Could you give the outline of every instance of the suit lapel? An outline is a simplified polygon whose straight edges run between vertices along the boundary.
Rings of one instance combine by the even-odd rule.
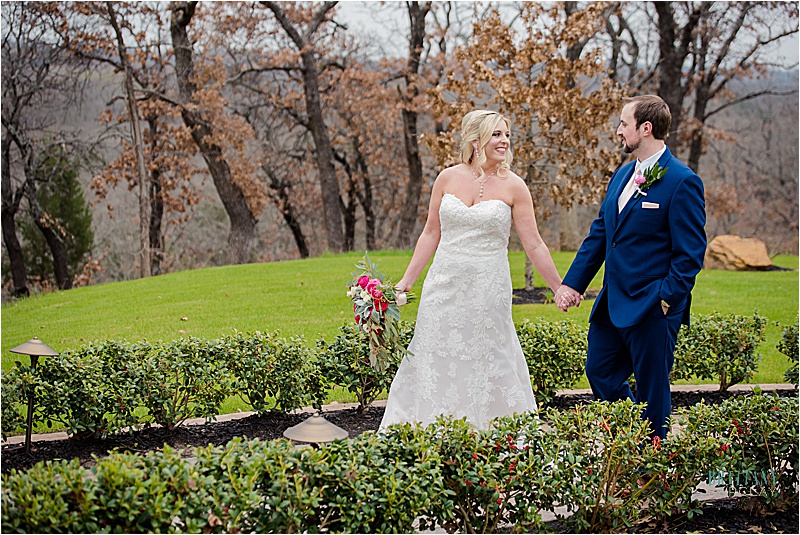
[[[634,194],[618,216],[616,228],[620,227],[634,207],[640,203],[645,196],[643,195],[638,195]],[[663,168],[668,168],[668,163],[672,156],[668,147],[658,160],[659,165]],[[662,180],[667,178],[669,175],[669,171],[667,171]]]
[[[620,179],[614,187],[613,193],[611,199],[613,201],[610,206],[613,220],[613,224],[612,228],[616,228],[619,224],[625,211],[619,212],[618,207],[618,200],[620,195],[632,176],[635,169],[635,162],[630,162],[630,169],[620,175]]]

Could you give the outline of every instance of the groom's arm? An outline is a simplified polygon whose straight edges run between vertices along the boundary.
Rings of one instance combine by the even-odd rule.
[[[580,294],[584,293],[604,262],[606,254],[606,239],[605,210],[606,200],[602,205],[598,216],[591,225],[589,233],[582,243],[566,275],[563,280],[563,284],[575,290]]]

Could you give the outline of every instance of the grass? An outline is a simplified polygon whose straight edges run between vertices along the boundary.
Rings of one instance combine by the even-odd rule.
[[[2,305],[2,370],[8,370],[16,359],[28,362],[26,357],[10,353],[10,349],[36,336],[60,353],[94,340],[143,341],[165,341],[187,336],[213,339],[237,330],[279,331],[282,336],[304,336],[311,346],[319,338],[333,339],[343,322],[352,321],[349,301],[345,294],[350,274],[362,253],[347,253],[293,261],[218,267],[176,273],[144,279],[105,284],[34,296]],[[759,347],[763,357],[753,382],[764,383],[783,382],[783,372],[789,367],[788,359],[776,350],[782,326],[794,322],[798,312],[798,276],[796,271],[746,272],[704,271],[699,274],[693,297],[693,314],[716,312],[750,315],[756,310],[769,320],[765,342]],[[524,319],[554,321],[568,318],[580,324],[586,325],[593,302],[589,302],[564,314],[553,304],[515,305],[513,311],[514,320],[519,323]],[[395,281],[399,280],[411,256],[411,251],[377,251],[370,254],[381,270]],[[514,287],[522,287],[524,278],[524,257],[522,252],[511,252],[510,259]],[[564,275],[575,253],[557,252],[552,255],[560,273]],[[775,265],[798,270],[798,256],[780,256],[773,259]],[[414,320],[418,306],[415,302],[402,309],[403,319]],[[601,286],[602,272],[591,284],[596,291]],[[424,272],[413,289],[420,295]],[[536,285],[544,285],[542,278],[537,278]],[[584,379],[577,387],[588,387]],[[337,401],[348,400],[335,394]]]

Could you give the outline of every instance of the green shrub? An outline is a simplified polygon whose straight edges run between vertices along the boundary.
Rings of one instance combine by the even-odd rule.
[[[187,505],[191,506],[197,498],[197,482],[193,477],[191,464],[170,447],[165,446],[164,450],[143,455],[128,453],[116,453],[99,461],[92,469],[93,479],[91,486],[95,492],[96,505],[103,511],[102,526],[116,533],[152,533],[182,531],[178,521],[188,516],[184,510]],[[199,509],[193,509],[193,517],[205,513]]]
[[[228,368],[232,371],[232,391],[250,405],[257,414],[262,415],[273,409],[289,412],[311,404],[319,409],[326,398],[325,382],[316,365],[314,351],[306,347],[302,338],[293,338],[289,341],[275,334],[256,332],[249,333],[236,333],[223,339],[222,344],[228,347],[231,351],[226,351]]]
[[[557,504],[565,507],[571,516],[558,515],[573,532],[597,532],[618,530],[642,519],[643,504],[649,498],[650,488],[639,484],[643,475],[641,469],[657,451],[658,440],[649,441],[649,424],[640,417],[644,406],[626,400],[617,402],[596,402],[566,411],[548,410],[545,417],[552,427],[544,442],[546,459],[550,459],[548,468],[556,474],[557,484],[554,489],[557,495]]]
[[[386,434],[365,433],[350,441],[338,441],[317,449],[304,450],[301,460],[300,472],[308,477],[306,484],[319,491],[319,505],[313,509],[314,516],[310,517],[303,529],[309,531],[328,531],[340,533],[410,533],[415,531],[414,522],[420,516],[433,509],[433,503],[444,490],[442,473],[443,465],[436,451],[430,448],[424,434],[407,426],[394,429]]]
[[[401,321],[399,325],[400,338],[396,347],[390,348],[388,365],[380,371],[370,365],[370,348],[367,336],[353,325],[345,324],[340,328],[340,333],[331,344],[326,344],[324,339],[317,340],[319,370],[331,383],[341,386],[356,396],[359,404],[359,411],[366,409],[377,397],[382,392],[389,388],[401,361],[407,353],[407,348],[413,333],[413,324]]]
[[[572,387],[584,372],[587,350],[587,331],[568,320],[556,322],[539,321],[533,324],[527,320],[517,326],[516,330],[526,359],[537,402],[541,405],[551,402],[558,390]]]
[[[281,440],[269,442],[254,440],[247,442],[237,437],[224,446],[196,449],[196,468],[201,479],[214,482],[207,486],[203,502],[208,518],[214,518],[215,527],[207,526],[206,530],[224,533],[251,532],[260,533],[293,533],[305,531],[308,518],[319,505],[320,490],[307,485],[307,476],[300,471],[301,451],[288,441]],[[190,527],[191,518],[183,518],[187,531],[195,532]]]
[[[702,503],[692,496],[701,483],[707,480],[709,473],[718,473],[731,451],[726,438],[707,434],[702,429],[713,415],[708,413],[709,405],[699,404],[689,409],[678,408],[672,418],[681,428],[679,432],[667,434],[666,440],[659,442],[657,454],[650,457],[643,471],[647,476],[646,488],[649,500],[646,506],[648,515],[662,520],[673,515],[685,515],[690,519],[696,514],[702,514]]]
[[[497,419],[489,430],[477,430],[461,419],[441,418],[429,426],[395,425],[382,434],[367,432],[354,439],[311,448],[299,448],[284,440],[266,442],[234,440],[222,447],[196,448],[194,463],[170,448],[145,454],[115,453],[99,460],[89,472],[76,462],[40,463],[24,473],[14,470],[2,478],[2,522],[5,530],[20,532],[203,532],[354,533],[415,532],[443,526],[448,532],[541,532],[541,511],[551,511],[573,532],[636,530],[636,524],[677,513],[696,514],[701,507],[691,496],[705,476],[731,491],[764,496],[771,507],[797,504],[798,400],[759,395],[736,397],[718,406],[699,405],[677,411],[674,424],[681,428],[663,440],[649,440],[649,426],[641,418],[642,407],[629,401],[598,402],[561,412],[551,409],[545,412],[545,426],[534,413]]]
[[[726,400],[722,404],[702,409],[706,414],[691,431],[697,434],[717,437],[730,443],[730,454],[725,465],[710,475],[710,479],[730,492],[737,492],[763,497],[769,505],[778,507],[787,504],[796,505],[798,500],[798,403],[797,398],[783,398],[776,395],[765,395],[757,388],[753,396],[739,396]]]
[[[2,494],[2,524],[4,532],[25,533],[99,533],[104,513],[96,502],[92,482],[84,482],[86,472],[77,459],[68,461],[64,460],[37,464],[25,472],[11,470],[10,475],[3,475]]]
[[[74,351],[67,351],[57,356],[47,358],[36,370],[40,382],[36,392],[36,411],[39,421],[46,421],[49,427],[54,420],[64,425],[68,434],[102,438],[138,423],[134,413],[140,401],[137,385],[137,363],[140,355],[148,351],[149,345],[136,346],[113,341],[89,343]]]
[[[2,439],[6,439],[8,435],[25,430],[27,422],[27,408],[29,396],[35,393],[39,378],[30,365],[26,365],[17,360],[15,366],[7,372],[2,373],[0,397],[0,404],[1,408],[0,421],[2,425]]]
[[[541,510],[549,510],[553,500],[553,475],[545,470],[545,461],[541,454],[541,429],[536,415],[527,414],[517,417],[511,417],[495,420],[490,430],[477,430],[463,419],[441,418],[427,428],[430,447],[436,449],[443,462],[444,482],[447,490],[431,513],[437,524],[449,532],[492,533],[505,530],[511,523],[516,531],[535,532],[542,528]]]
[[[731,386],[751,379],[758,367],[759,355],[756,351],[758,346],[763,340],[766,319],[756,312],[752,317],[716,313],[709,315],[692,317],[690,329],[682,328],[678,336],[675,353],[675,361],[671,375],[673,379],[690,379],[694,377],[705,380],[714,380],[718,382],[720,391],[725,391]]]
[[[798,322],[800,322],[800,315],[794,325],[785,326],[782,331],[782,337],[777,347],[778,351],[787,356],[792,364],[788,370],[783,374],[786,381],[798,386],[798,359],[800,356],[798,350]]]
[[[154,345],[152,350],[137,362],[141,402],[147,409],[151,418],[158,424],[170,430],[174,428],[190,418],[203,417],[207,420],[214,420],[223,401],[231,393],[224,353],[229,349],[219,341],[206,341],[195,338],[184,338],[167,343]]]

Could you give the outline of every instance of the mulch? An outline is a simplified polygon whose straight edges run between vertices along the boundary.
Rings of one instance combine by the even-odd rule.
[[[166,443],[189,457],[195,447],[225,444],[236,437],[266,441],[282,438],[285,430],[305,420],[309,414],[283,414],[276,413],[263,416],[252,415],[237,419],[182,426],[172,431],[157,427],[150,427],[102,440],[73,438],[61,440],[34,442],[31,453],[25,453],[23,444],[3,445],[0,469],[4,475],[14,469],[24,470],[41,461],[78,458],[83,466],[90,467],[96,462],[96,457],[103,457],[113,450],[143,452],[162,449]],[[736,497],[704,502],[703,513],[690,520],[677,516],[665,523],[637,525],[634,530],[639,533],[800,533],[797,510],[767,512],[759,504],[759,500],[749,497]],[[351,439],[368,430],[377,430],[384,413],[383,407],[372,407],[360,413],[354,409],[325,410],[324,415],[326,420],[346,430]],[[700,402],[712,404],[737,395],[750,395],[750,392],[686,391],[673,391],[672,396],[673,407],[687,407]],[[591,394],[578,393],[557,396],[548,406],[564,409],[591,402]],[[795,389],[777,390],[779,396],[798,397]],[[555,533],[559,531],[558,522],[550,526]]]

